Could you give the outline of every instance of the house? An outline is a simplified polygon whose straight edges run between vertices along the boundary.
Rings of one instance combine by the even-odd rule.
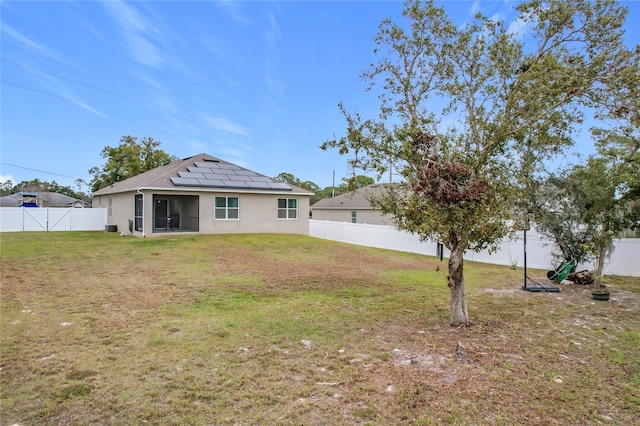
[[[130,233],[137,236],[155,236],[173,232],[211,234],[234,233],[278,233],[309,234],[309,202],[312,192],[265,176],[206,154],[201,154],[176,161],[103,188],[93,193],[93,206],[107,208],[108,230]]]
[[[87,202],[63,194],[52,192],[20,192],[18,193],[0,197],[0,207],[67,207],[81,208],[89,206]]]
[[[382,184],[375,184],[360,188],[354,191],[348,192],[335,197],[322,199],[311,206],[312,216],[314,220],[325,220],[342,222],[361,223],[383,225],[393,225],[391,219],[382,215],[380,211],[372,207],[370,199],[381,196],[386,185]]]

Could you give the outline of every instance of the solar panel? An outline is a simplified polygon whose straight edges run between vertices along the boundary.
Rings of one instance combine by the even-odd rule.
[[[233,164],[224,162],[217,160],[195,161],[193,166],[188,166],[186,171],[182,171],[178,172],[178,176],[171,177],[171,182],[176,186],[181,186],[211,188],[246,189],[275,190],[284,191],[291,191],[292,189],[287,183],[281,182],[277,182],[267,176],[261,175]]]

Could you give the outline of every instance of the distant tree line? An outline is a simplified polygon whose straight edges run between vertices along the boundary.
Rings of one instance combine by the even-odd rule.
[[[10,180],[2,183],[0,187],[0,192],[1,196],[16,194],[22,192],[35,192],[39,193],[46,192],[60,193],[74,198],[90,202],[90,197],[86,193],[82,191],[82,187],[86,183],[80,179],[76,180],[77,191],[69,186],[64,186],[59,184],[54,180],[50,182],[46,181],[42,181],[36,178],[32,180],[24,181],[15,184]]]
[[[321,189],[318,185],[311,181],[302,181],[291,173],[283,172],[273,178],[310,191],[314,193],[309,202],[312,204],[322,199],[340,195],[350,191],[376,183],[374,179],[363,175],[359,175],[349,179],[343,178],[342,182],[336,186],[329,186]]]

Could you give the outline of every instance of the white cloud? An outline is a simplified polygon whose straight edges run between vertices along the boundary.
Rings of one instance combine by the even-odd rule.
[[[237,124],[225,118],[202,115],[202,119],[211,127],[215,130],[234,134],[242,136],[246,136],[249,132],[248,129],[243,126]]]
[[[159,68],[166,63],[161,52],[153,42],[160,34],[157,26],[151,24],[135,9],[130,5],[121,1],[110,1],[103,3],[105,7],[119,26],[125,39],[130,56],[139,63],[156,68]]]
[[[222,154],[220,157],[223,160],[241,167],[251,170],[253,170],[253,168],[252,163],[247,161],[243,158],[241,158],[245,156],[239,157],[234,157],[232,153],[226,152],[224,151],[226,150],[221,150]]]
[[[233,158],[238,160],[235,161],[240,161],[245,162],[244,158],[246,158],[246,152],[240,149],[230,148],[226,147],[220,149],[220,152],[228,158]]]
[[[5,183],[9,181],[13,182],[14,184],[16,183],[12,175],[1,175],[0,173],[0,183]]]
[[[2,22],[2,33],[6,35],[10,39],[12,39],[21,44],[37,50],[49,56],[57,58],[61,58],[63,56],[59,53],[54,51],[41,44],[34,41],[30,38],[20,32],[4,22]]]
[[[218,1],[213,3],[219,8],[230,18],[238,24],[244,26],[251,24],[250,18],[244,13],[242,9],[241,2],[230,0],[224,0]]]
[[[480,13],[480,4],[479,0],[475,0],[472,4],[470,8],[469,13],[472,17],[476,15],[479,11]]]
[[[279,49],[278,45],[279,41],[283,36],[275,16],[269,13],[267,25],[264,30],[265,52],[265,84],[269,94],[274,99],[273,104],[277,105],[282,102],[286,102],[286,85],[281,76],[279,64],[280,60]]]
[[[139,79],[153,88],[154,90],[159,91],[164,93],[168,92],[165,86],[157,81],[157,80],[150,77],[146,74],[139,74],[138,77]]]
[[[195,139],[187,139],[185,142],[190,152],[197,153],[207,153],[207,149],[210,147],[205,143]]]
[[[73,103],[78,106],[99,116],[103,118],[108,118],[108,116],[99,111],[82,101],[74,97],[67,96],[67,100],[68,99]]]
[[[75,87],[70,86],[60,79],[48,73],[43,72],[34,68],[28,71],[38,76],[35,85],[42,86],[45,93],[64,99],[74,104],[103,118],[108,118],[108,116],[81,100],[80,97],[75,94]]]
[[[521,18],[516,18],[511,22],[507,28],[507,32],[513,36],[522,39],[525,37],[528,31],[531,24],[520,19]]]
[[[152,42],[140,35],[130,34],[129,37],[129,47],[134,59],[143,64],[158,68],[164,64],[164,60],[160,52]]]
[[[204,50],[210,52],[214,55],[217,60],[228,62],[229,58],[228,52],[229,50],[228,45],[225,41],[218,38],[214,36],[206,34],[202,34],[202,35],[198,37],[198,41]]]

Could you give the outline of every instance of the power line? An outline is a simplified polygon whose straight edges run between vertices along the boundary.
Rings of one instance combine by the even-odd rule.
[[[119,78],[124,80],[128,79],[117,74],[106,71],[103,69],[96,67],[89,66],[71,58],[63,56],[53,52],[16,39],[11,37],[4,34],[0,34],[0,37],[14,43],[22,45],[41,52],[47,55],[79,65],[85,67],[95,70],[104,74]]]
[[[87,87],[107,93],[123,97],[127,97],[125,95],[105,89],[73,79],[56,74],[42,70],[17,62],[3,58],[2,61],[12,63],[27,69],[68,81]]]
[[[94,109],[86,104],[82,103],[81,101],[60,95],[26,86],[0,79],[0,82],[11,85],[28,90],[38,93],[66,100],[78,106],[78,105],[85,108],[94,113],[104,118],[108,118],[107,116]]]
[[[36,169],[26,167],[13,164],[0,161],[0,165],[1,164],[18,168],[37,172],[63,177],[74,179],[78,180],[79,178],[75,177],[47,171]]]
[[[66,100],[67,100],[73,103],[76,103],[76,101],[68,97],[63,96],[48,92],[30,87],[11,82],[4,80],[0,80],[0,82],[18,87],[35,92]]]
[[[71,58],[60,55],[50,51],[16,39],[1,33],[0,37],[7,40],[44,53],[50,56],[83,66],[83,67],[96,70],[104,74],[113,76],[124,80],[128,80],[127,78],[104,70],[100,68],[89,66]],[[13,63],[19,66],[66,80],[101,91],[126,98],[130,100],[139,102],[140,101],[129,96],[88,84],[66,77],[45,71],[17,62],[8,59],[2,58],[2,61]],[[27,90],[65,100],[77,105],[78,101],[74,99],[39,89],[1,79],[0,78],[0,82]],[[148,120],[138,116],[117,112],[113,114],[130,117],[142,121],[158,126],[157,122]]]
[[[42,90],[27,86],[11,82],[6,80],[0,79],[0,82],[34,92],[66,100],[76,105],[77,105],[77,101],[74,99]],[[157,126],[159,124],[155,121],[148,120],[142,117],[130,114],[119,112],[113,112],[113,114],[121,116],[129,117],[148,123],[152,124]]]
[[[123,80],[129,80],[128,78],[106,71],[103,69],[87,65],[71,58],[63,56],[53,52],[13,38],[4,34],[0,34],[0,37],[7,40],[24,46],[41,52],[47,55],[79,65],[86,68],[95,70],[104,74],[116,77]],[[2,60],[16,64],[32,70],[70,81],[98,90],[126,98],[130,100],[139,102],[140,101],[129,96],[87,84],[82,82],[58,75],[37,69],[17,62],[3,58]],[[27,90],[46,95],[66,100],[74,104],[78,104],[77,100],[53,93],[5,80],[0,79],[0,82],[4,83]],[[144,118],[133,115],[123,113],[115,112],[116,115],[126,116],[158,126],[157,122],[151,121]]]

